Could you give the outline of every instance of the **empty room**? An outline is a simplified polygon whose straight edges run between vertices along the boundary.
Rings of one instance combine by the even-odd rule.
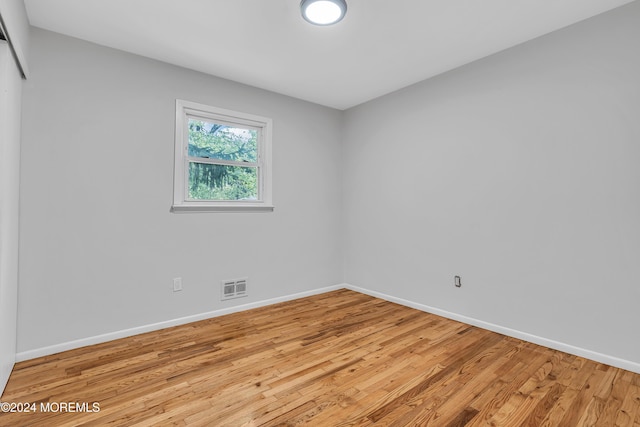
[[[0,0],[0,426],[508,426],[640,426],[640,0]]]

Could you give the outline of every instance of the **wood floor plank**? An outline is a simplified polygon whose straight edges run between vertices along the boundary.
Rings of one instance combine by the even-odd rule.
[[[479,411],[469,406],[479,393],[486,388],[486,384],[492,382],[496,377],[494,370],[503,363],[504,359],[493,356],[505,353],[514,344],[507,339],[503,339],[499,344],[480,354],[475,358],[470,360],[454,375],[444,381],[440,387],[435,387],[430,391],[420,398],[420,403],[416,402],[410,413],[404,416],[404,425],[418,425],[426,423],[430,420],[440,425],[459,425],[464,418],[466,424],[477,415]],[[402,425],[398,419],[397,424]]]
[[[640,410],[640,388],[630,383],[628,391],[617,414],[614,426],[619,427],[629,427],[633,426],[636,415]]]
[[[640,375],[347,290],[341,290],[77,349],[16,364],[1,401],[36,404],[36,413],[0,413],[0,426],[230,426],[327,426],[331,427],[408,426],[523,426],[540,427],[605,426],[640,427]],[[99,403],[99,412],[40,410],[66,404]]]

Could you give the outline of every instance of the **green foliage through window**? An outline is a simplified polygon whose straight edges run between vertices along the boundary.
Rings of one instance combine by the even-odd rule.
[[[199,200],[254,200],[258,198],[258,186],[257,169],[258,149],[257,145],[258,133],[256,129],[249,129],[208,122],[189,118],[188,125],[189,189],[189,198]],[[218,160],[230,162],[235,164],[217,164]]]
[[[255,167],[242,167],[190,162],[189,167],[189,198],[199,200],[254,200],[258,198],[257,189],[257,175]]]

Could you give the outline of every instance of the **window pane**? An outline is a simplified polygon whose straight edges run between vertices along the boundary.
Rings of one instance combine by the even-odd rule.
[[[189,167],[189,198],[199,200],[258,200],[257,167],[243,167],[190,162]]]
[[[192,157],[197,157],[237,161],[252,162],[257,162],[257,130],[231,126],[220,124],[189,118],[188,155]]]

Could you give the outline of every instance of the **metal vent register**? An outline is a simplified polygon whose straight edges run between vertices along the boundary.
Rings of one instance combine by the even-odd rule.
[[[248,295],[247,288],[247,281],[246,277],[241,279],[228,280],[221,282],[221,300],[225,300],[237,298],[244,297]]]

